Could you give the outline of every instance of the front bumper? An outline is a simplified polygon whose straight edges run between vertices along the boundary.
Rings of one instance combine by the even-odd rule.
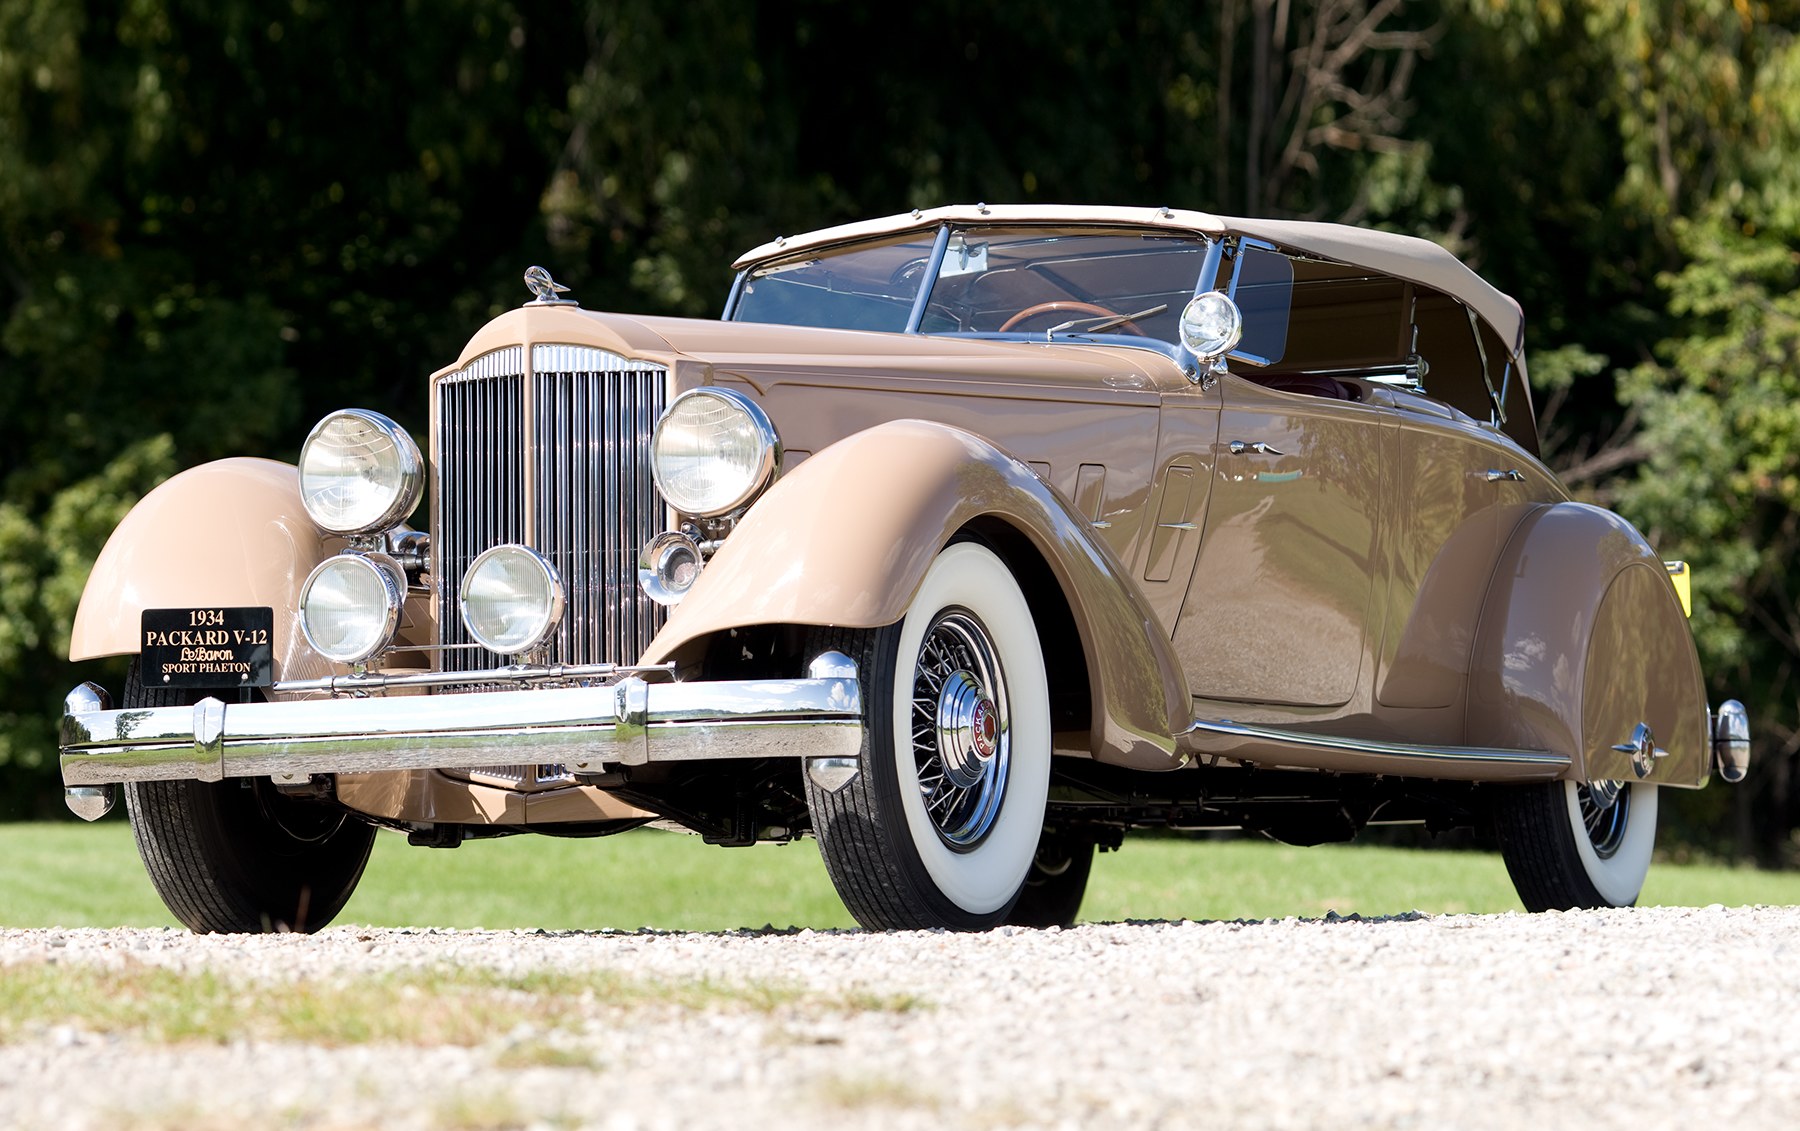
[[[804,679],[652,683],[633,675],[604,685],[227,704],[210,697],[190,706],[110,709],[104,690],[90,683],[74,689],[65,701],[60,762],[70,809],[91,821],[109,810],[113,785],[121,782],[269,777],[280,783],[301,782],[315,774],[476,768],[525,762],[563,764],[578,772],[600,772],[605,766],[736,758],[855,758],[862,739],[860,688],[854,663],[838,652],[815,657]]]

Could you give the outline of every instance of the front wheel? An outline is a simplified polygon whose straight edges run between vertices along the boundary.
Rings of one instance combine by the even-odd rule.
[[[1638,899],[1651,862],[1657,822],[1657,787],[1646,784],[1554,782],[1502,788],[1494,802],[1494,828],[1510,875],[1521,900],[1529,911],[1631,906]]]
[[[811,651],[837,649],[855,658],[862,681],[864,742],[849,776],[806,772],[807,799],[822,856],[840,897],[861,925],[877,929],[983,929],[1005,922],[1032,868],[1046,809],[1051,747],[1047,683],[1035,622],[1022,592],[1003,561],[983,545],[960,541],[939,553],[901,623],[874,630],[822,630],[814,634]]]
[[[172,913],[189,928],[200,933],[244,933],[318,930],[332,920],[351,896],[372,850],[374,829],[326,802],[285,797],[267,779],[235,779],[218,782],[154,781],[126,784],[125,793],[134,838],[154,887]],[[178,706],[191,696],[142,684],[138,664],[132,664],[124,698],[127,706]]]

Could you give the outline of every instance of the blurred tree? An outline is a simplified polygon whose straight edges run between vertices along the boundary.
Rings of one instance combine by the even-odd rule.
[[[227,453],[292,453],[307,422],[338,402],[375,403],[405,420],[423,421],[422,375],[454,355],[466,330],[513,293],[548,167],[546,136],[580,49],[501,0],[464,0],[357,10],[303,0],[271,4],[0,0],[0,499],[0,813],[24,811],[51,758],[73,595],[112,523],[130,501],[174,469]],[[195,553],[205,553],[206,530],[194,531]]]
[[[1751,712],[1759,760],[1747,787],[1732,792],[1735,838],[1765,863],[1795,863],[1794,827],[1800,815],[1800,581],[1791,567],[1800,550],[1800,176],[1790,157],[1800,145],[1800,4],[1717,3],[1680,6],[1686,23],[1628,22],[1623,30],[1642,50],[1643,69],[1630,83],[1639,94],[1637,177],[1625,187],[1648,209],[1663,205],[1683,262],[1660,277],[1673,321],[1670,335],[1625,379],[1622,399],[1641,415],[1646,462],[1623,490],[1621,504],[1660,544],[1695,563],[1699,598],[1694,624],[1716,689],[1743,697]]]

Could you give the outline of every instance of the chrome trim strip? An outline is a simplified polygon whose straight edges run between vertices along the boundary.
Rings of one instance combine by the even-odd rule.
[[[611,352],[590,347],[561,344],[537,344],[532,347],[532,371],[536,373],[599,373],[632,371],[661,373],[665,368],[660,364],[640,359],[627,358]]]
[[[66,788],[119,782],[438,769],[563,762],[574,768],[729,758],[854,757],[862,741],[860,686],[853,675],[818,678],[649,684],[633,676],[608,686],[454,694],[230,704],[209,697],[192,706],[73,712],[63,718],[61,764]]]
[[[741,297],[742,291],[749,272],[745,269],[737,272],[732,283],[720,317],[720,321],[732,321],[735,310]]]
[[[1570,766],[1571,760],[1566,756],[1548,751],[1456,746],[1430,746],[1291,731],[1277,728],[1240,724],[1227,719],[1214,720],[1196,718],[1180,737],[1202,736],[1223,739],[1276,743],[1293,748],[1399,759],[1418,766],[1422,776],[1436,776],[1436,771],[1444,767],[1508,766],[1518,768],[1541,768],[1552,772],[1543,776],[1553,777]],[[1250,759],[1275,762],[1279,759]]]
[[[672,680],[676,665],[671,664],[624,666],[605,664],[568,665],[553,664],[515,665],[476,672],[430,671],[389,674],[367,673],[278,682],[271,687],[272,692],[294,694],[324,692],[336,695],[360,695],[397,688],[476,687],[491,685],[510,687],[544,683],[599,682],[620,676],[661,674]]]

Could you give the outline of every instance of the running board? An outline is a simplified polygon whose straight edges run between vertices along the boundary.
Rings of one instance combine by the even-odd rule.
[[[1525,781],[1558,779],[1567,772],[1572,760],[1550,751],[1448,746],[1430,746],[1291,731],[1219,720],[1196,719],[1180,738],[1185,748],[1203,756],[1216,756],[1272,768],[1287,768],[1467,781]]]

